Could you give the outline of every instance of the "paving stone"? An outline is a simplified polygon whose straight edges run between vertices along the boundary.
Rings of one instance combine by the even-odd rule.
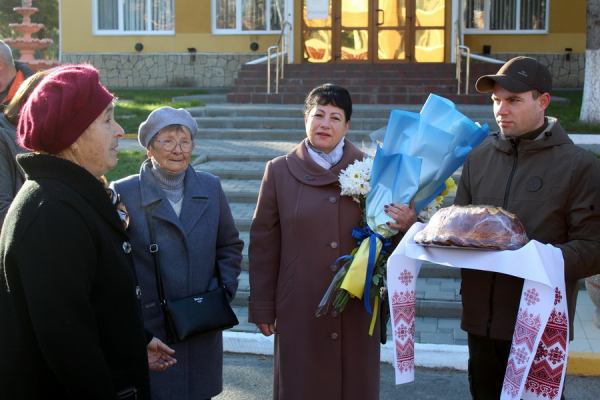
[[[423,332],[420,337],[421,343],[442,344],[454,344],[454,339],[452,333],[429,332]]]

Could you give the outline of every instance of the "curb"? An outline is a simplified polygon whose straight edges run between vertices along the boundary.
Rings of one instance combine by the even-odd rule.
[[[596,376],[600,376],[600,354],[596,353],[580,352],[569,352],[569,355],[567,367],[567,374],[572,375]]]
[[[421,344],[416,342],[415,347],[415,366],[434,368],[449,368],[467,371],[468,350],[467,346],[455,345]],[[224,331],[223,334],[223,347],[225,352],[265,355],[273,356],[273,351],[274,341],[273,336],[267,337],[259,333],[237,332]],[[395,350],[391,342],[381,345],[381,350],[380,357],[381,361],[392,365],[395,355]]]
[[[468,352],[468,347],[463,345],[444,345],[415,343],[415,366],[429,368],[448,368],[467,372]],[[258,333],[237,332],[225,331],[223,335],[223,349],[226,352],[265,355],[273,356],[274,336],[266,337]],[[569,356],[567,368],[567,375],[600,376],[600,354],[583,352],[569,352]],[[389,342],[381,346],[380,360],[391,365],[395,355],[393,344]]]

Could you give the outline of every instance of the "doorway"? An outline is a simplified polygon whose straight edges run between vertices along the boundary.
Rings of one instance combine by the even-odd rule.
[[[304,58],[304,62],[367,63],[445,62],[445,50],[446,0],[303,0],[303,22],[302,26]]]

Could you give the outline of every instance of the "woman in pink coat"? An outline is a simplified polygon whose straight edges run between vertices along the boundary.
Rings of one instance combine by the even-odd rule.
[[[341,196],[338,181],[340,172],[356,160],[362,160],[364,154],[344,137],[350,126],[352,103],[347,89],[330,84],[324,84],[313,89],[306,98],[304,111],[307,138],[288,154],[273,160],[267,164],[250,233],[249,257],[251,294],[249,304],[249,321],[254,323],[265,336],[275,335],[274,382],[274,399],[293,399],[362,400],[379,399],[379,324],[371,337],[368,332],[371,318],[360,299],[351,299],[343,312],[315,317],[315,310],[337,271],[338,266],[331,266],[338,257],[349,254],[356,245],[356,239],[351,236],[352,229],[360,223],[361,209],[349,196]],[[417,219],[413,209],[400,205],[389,205],[389,215],[399,222],[390,226],[405,232]]]

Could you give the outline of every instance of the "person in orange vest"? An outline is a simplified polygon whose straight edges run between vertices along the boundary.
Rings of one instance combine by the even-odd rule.
[[[14,96],[22,82],[34,73],[27,65],[21,62],[13,60],[11,49],[0,39],[0,111],[2,111]]]

